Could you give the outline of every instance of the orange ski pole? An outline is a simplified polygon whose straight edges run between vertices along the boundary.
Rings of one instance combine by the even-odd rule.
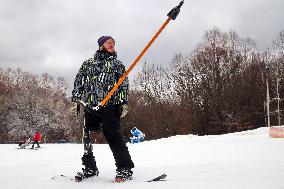
[[[141,58],[146,52],[149,48],[154,42],[159,35],[164,29],[170,21],[171,19],[174,20],[175,20],[178,15],[180,11],[181,6],[183,5],[184,1],[181,1],[179,5],[173,8],[167,15],[169,17],[160,28],[153,37],[150,41],[138,56],[127,70],[122,76],[112,89],[103,100],[97,107],[94,107],[94,110],[98,110],[101,107],[105,105],[105,104],[122,83],[128,75],[136,65]]]

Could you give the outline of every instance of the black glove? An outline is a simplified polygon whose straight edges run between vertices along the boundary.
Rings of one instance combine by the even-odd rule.
[[[88,104],[84,107],[85,109],[85,111],[89,112],[87,113],[95,114],[95,111],[94,111],[92,106]]]

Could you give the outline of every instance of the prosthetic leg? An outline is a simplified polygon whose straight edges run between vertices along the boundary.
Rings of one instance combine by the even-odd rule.
[[[78,182],[82,181],[83,179],[91,177],[98,176],[99,173],[98,168],[97,168],[95,159],[93,155],[93,147],[91,143],[90,132],[86,126],[85,121],[84,119],[83,139],[84,149],[84,154],[82,158],[82,165],[86,166],[84,167],[86,168],[82,168],[82,172],[78,172],[76,176],[75,175],[75,180]]]

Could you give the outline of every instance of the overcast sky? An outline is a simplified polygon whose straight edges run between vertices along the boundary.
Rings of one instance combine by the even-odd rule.
[[[103,35],[112,35],[116,41],[116,49],[118,53],[118,58],[128,67],[167,18],[166,14],[175,6],[179,4],[180,0],[52,0],[0,0],[0,68],[15,68],[19,67],[26,71],[39,74],[46,72],[56,77],[64,76],[71,86],[76,73],[84,60],[92,57],[97,48],[97,39]],[[243,38],[251,38],[255,40],[259,48],[270,47],[272,41],[284,27],[284,0],[186,0],[178,18],[170,23],[147,53],[141,60],[138,66],[145,62],[168,65],[175,53],[190,53],[197,43],[201,41],[204,31],[211,29],[215,26],[224,31],[235,30]],[[131,78],[136,77],[132,72]]]

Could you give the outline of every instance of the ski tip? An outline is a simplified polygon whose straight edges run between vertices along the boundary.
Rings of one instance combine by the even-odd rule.
[[[83,181],[82,180],[82,178],[79,178],[75,176],[74,181],[79,182]],[[73,180],[72,178],[71,180]]]
[[[146,181],[149,182],[161,181],[165,181],[162,179],[164,179],[168,176],[165,174],[163,174],[153,179]]]
[[[55,180],[59,179],[70,180],[75,180],[73,178],[62,174],[58,174],[60,175],[55,175],[50,179]]]

